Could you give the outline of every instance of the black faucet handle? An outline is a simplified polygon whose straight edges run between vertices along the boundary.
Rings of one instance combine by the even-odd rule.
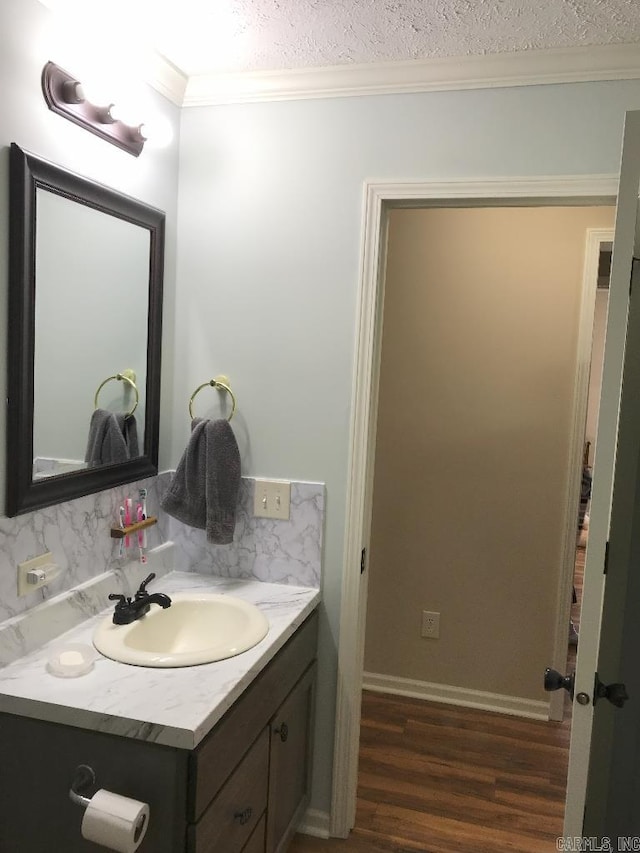
[[[136,598],[142,597],[147,594],[146,589],[147,584],[151,582],[157,575],[153,572],[146,577],[140,585],[138,590],[136,593]]]
[[[107,599],[114,601],[118,601],[116,607],[123,606],[127,603],[130,603],[130,598],[128,598],[122,594],[109,594]]]

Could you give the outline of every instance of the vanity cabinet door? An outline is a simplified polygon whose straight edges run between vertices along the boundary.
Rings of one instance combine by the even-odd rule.
[[[243,853],[264,853],[265,847],[265,836],[266,818],[264,814],[256,827],[242,852]]]
[[[287,848],[308,801],[310,789],[311,747],[313,732],[313,717],[316,668],[315,662],[305,673],[280,707],[270,724],[271,751],[270,756],[267,822],[266,853],[283,853]]]

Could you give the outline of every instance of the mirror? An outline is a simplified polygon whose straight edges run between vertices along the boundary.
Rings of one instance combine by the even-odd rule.
[[[42,160],[12,144],[10,155],[10,270],[9,293],[7,464],[6,515],[12,516],[156,474],[158,454],[164,229],[164,212]]]

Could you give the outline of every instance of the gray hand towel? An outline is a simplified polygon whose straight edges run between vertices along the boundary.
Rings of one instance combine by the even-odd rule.
[[[206,531],[208,542],[216,544],[230,544],[233,540],[241,472],[240,456],[234,432],[226,419],[210,420],[196,418],[192,422],[192,432],[186,449],[160,505],[166,512],[186,524]]]
[[[135,416],[131,414],[122,415],[117,413],[116,418],[120,429],[123,434],[129,458],[134,459],[140,455],[137,431],[137,424]]]
[[[89,467],[126,462],[130,457],[125,437],[115,414],[103,409],[95,409],[91,417],[85,461]]]

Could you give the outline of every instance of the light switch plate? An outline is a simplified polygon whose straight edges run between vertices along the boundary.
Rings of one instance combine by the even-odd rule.
[[[254,516],[259,517],[286,520],[290,519],[290,498],[291,482],[282,480],[276,480],[256,479],[254,495]]]

